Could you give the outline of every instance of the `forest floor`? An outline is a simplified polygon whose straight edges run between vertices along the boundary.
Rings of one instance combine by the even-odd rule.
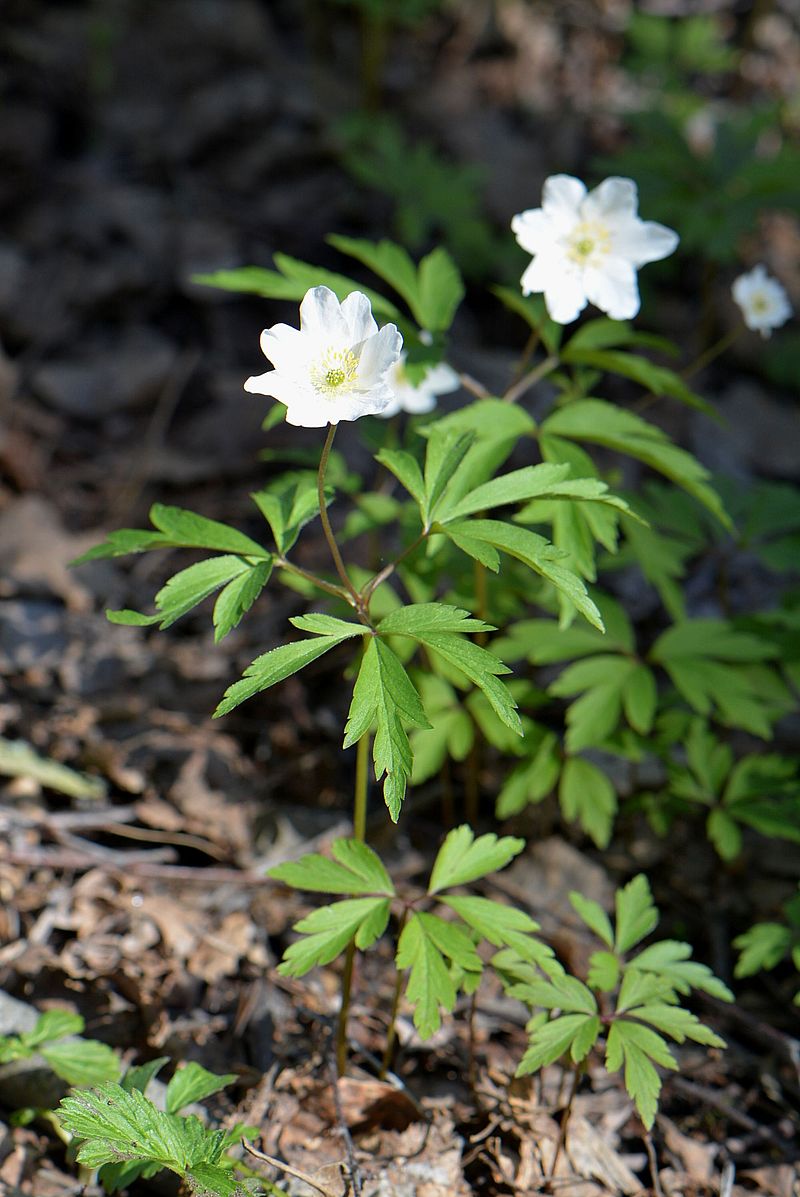
[[[800,1191],[800,1025],[790,1005],[791,977],[761,977],[739,987],[735,1008],[703,1000],[697,1011],[729,1041],[726,1052],[682,1047],[651,1138],[647,1138],[619,1079],[590,1064],[575,1100],[565,1149],[557,1152],[570,1077],[554,1064],[539,1078],[512,1079],[526,1042],[524,1009],[488,982],[430,1041],[421,1042],[404,1010],[393,1079],[376,1079],[394,983],[389,952],[382,944],[356,970],[349,1076],[333,1084],[332,1033],[340,990],[334,968],[290,982],[275,972],[293,923],[312,906],[265,877],[266,868],[348,834],[354,754],[339,750],[346,700],[334,655],[219,722],[209,717],[223,690],[261,650],[280,642],[298,597],[275,586],[220,648],[205,617],[191,616],[165,634],[108,625],[104,607],[146,607],[164,576],[164,561],[145,556],[71,570],[67,564],[117,526],[142,527],[154,499],[248,528],[251,492],[275,466],[257,460],[264,408],[241,391],[243,377],[264,369],[256,343],[262,325],[292,316],[262,301],[227,297],[189,281],[194,272],[269,260],[275,250],[342,268],[323,239],[331,230],[375,238],[390,233],[391,204],[343,173],[326,111],[345,115],[357,105],[357,30],[339,11],[283,3],[229,0],[140,5],[7,0],[0,38],[0,162],[0,561],[0,1034],[29,1028],[34,1011],[64,1004],[86,1018],[86,1031],[139,1061],[163,1054],[239,1078],[212,1107],[224,1121],[259,1125],[263,1150],[310,1174],[338,1197],[338,1164],[357,1165],[366,1193],[443,1196],[550,1191],[566,1197],[655,1191],[659,1197],[796,1197]],[[526,34],[526,4],[509,1],[497,26],[483,4],[454,5],[453,14],[397,36],[387,71],[387,102],[445,154],[486,165],[486,209],[498,225],[535,202],[551,161],[580,173],[594,152],[612,152],[621,134],[627,82],[613,51],[626,3],[542,5],[537,36]],[[589,948],[566,897],[575,888],[607,905],[619,879],[647,868],[667,926],[678,929],[721,976],[731,979],[731,935],[769,912],[800,872],[798,849],[753,842],[740,868],[726,869],[691,829],[659,842],[645,824],[629,818],[602,857],[560,821],[554,799],[513,824],[530,846],[491,891],[529,911],[565,960],[584,961]],[[790,399],[761,381],[746,348],[702,380],[733,424],[712,439],[695,413],[679,412],[670,428],[711,466],[739,477],[799,478]],[[46,1124],[11,1125],[13,1108],[35,1104],[41,1076],[0,1072],[0,1194],[27,1197],[98,1192],[79,1181]],[[398,829],[390,827],[377,792],[371,795],[369,838],[405,878],[423,873],[444,830],[438,781],[413,792]],[[491,382],[518,357],[524,335],[470,292],[454,333],[455,364]],[[800,235],[777,221],[773,251],[790,257],[800,301]],[[479,774],[485,829],[489,829],[499,763],[487,752]],[[664,321],[687,346],[693,331],[676,292]],[[708,599],[709,573],[697,562],[691,580],[697,610]],[[327,569],[325,543],[311,535],[306,562]],[[309,447],[302,433],[278,430],[269,445]],[[775,50],[776,72],[798,47],[796,32]],[[798,752],[797,723],[780,730],[781,747]],[[351,428],[340,437],[345,454],[358,452]]]

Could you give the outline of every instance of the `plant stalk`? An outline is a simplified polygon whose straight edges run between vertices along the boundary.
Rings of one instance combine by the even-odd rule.
[[[320,516],[324,533],[330,549],[337,572],[348,595],[348,599],[360,614],[363,614],[363,605],[359,595],[348,575],[329,520],[325,498],[325,476],[329,458],[337,426],[331,423],[321,455],[318,473],[318,496]]]
[[[400,1002],[403,990],[403,975],[398,968],[385,1044],[379,1075],[379,1080],[384,1080],[390,1068],[396,1039],[396,1025]],[[408,911],[404,910],[400,919],[397,932],[398,943],[407,919]]]
[[[525,374],[521,379],[510,386],[502,397],[507,402],[512,403],[518,399],[534,385],[554,370],[559,364],[559,357],[553,354],[548,356],[535,367]]]
[[[368,731],[358,740],[357,749],[353,817],[353,837],[364,843],[366,828],[366,815],[368,788],[368,773],[370,738]],[[347,1061],[347,1023],[349,1012],[356,947],[354,939],[347,946],[341,984],[341,1002],[336,1035],[336,1062],[338,1076],[344,1075]]]

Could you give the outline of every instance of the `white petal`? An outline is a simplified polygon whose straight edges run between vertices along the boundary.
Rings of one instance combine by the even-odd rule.
[[[399,359],[403,344],[402,337],[394,324],[386,324],[380,331],[366,339],[360,346],[354,344],[353,349],[359,359],[358,374],[359,390],[366,390],[383,380],[386,373]]]
[[[631,179],[613,176],[605,180],[589,193],[582,207],[582,214],[585,219],[596,219],[608,224],[609,219],[619,218],[636,219],[638,205],[638,193],[636,183]]]
[[[552,286],[557,286],[565,274],[576,274],[574,267],[568,260],[562,251],[556,246],[551,246],[548,250],[537,254],[528,266],[522,276],[520,282],[521,288],[524,295],[546,291]]]
[[[556,231],[561,233],[570,231],[578,221],[580,205],[586,196],[586,187],[579,179],[567,175],[555,175],[545,180],[542,196],[542,212],[556,227]]]
[[[303,373],[306,367],[308,343],[302,332],[282,322],[262,331],[260,339],[260,345],[263,353],[276,368],[289,373]]]
[[[441,362],[428,369],[424,377],[423,384],[425,389],[431,391],[433,395],[440,395],[453,392],[460,388],[461,382],[458,374],[445,362]]]
[[[366,415],[377,415],[382,413],[391,403],[394,397],[390,388],[386,384],[372,387],[368,392],[352,392],[325,401],[330,414],[327,422],[336,423],[343,421],[352,421]]]
[[[540,207],[529,210],[514,216],[511,222],[511,228],[520,246],[528,252],[534,254],[552,242],[554,235],[553,226]]]
[[[286,423],[301,427],[323,427],[330,423],[335,423],[338,421],[330,419],[330,413],[324,401],[320,397],[309,394],[297,395],[287,404]]]
[[[623,221],[611,228],[612,254],[628,259],[636,267],[665,258],[674,252],[679,242],[678,233],[656,222],[643,222],[637,219]]]
[[[347,322],[350,334],[350,343],[354,344],[363,341],[377,333],[378,327],[372,313],[370,302],[366,295],[358,291],[353,291],[342,301],[341,312]]]
[[[614,320],[629,320],[639,312],[640,300],[635,269],[630,262],[620,258],[608,257],[603,262],[601,267],[596,269],[587,269],[584,274],[584,284],[588,300]]]
[[[349,328],[336,295],[327,287],[319,286],[308,290],[300,306],[300,322],[303,333],[325,344],[339,344],[344,345],[349,343]]]
[[[544,291],[545,304],[551,319],[560,324],[569,324],[577,318],[586,305],[587,299],[580,275],[564,272],[559,279],[552,279]]]
[[[248,378],[244,384],[245,391],[252,393],[273,397],[287,405],[297,393],[303,390],[296,380],[276,370],[261,375]]]

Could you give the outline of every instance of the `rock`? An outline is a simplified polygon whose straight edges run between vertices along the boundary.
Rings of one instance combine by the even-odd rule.
[[[717,398],[716,407],[725,422],[720,426],[701,413],[693,413],[690,431],[693,451],[712,471],[744,480],[754,472],[763,476],[800,481],[800,407],[776,401],[756,380],[743,378],[736,381]]]
[[[165,383],[175,363],[176,348],[163,336],[146,327],[139,327],[121,334],[119,342],[113,348],[96,351],[86,350],[80,358],[56,360],[40,368],[33,376],[32,387],[42,399],[60,411],[91,421],[101,420],[108,414],[145,405],[154,400]]]

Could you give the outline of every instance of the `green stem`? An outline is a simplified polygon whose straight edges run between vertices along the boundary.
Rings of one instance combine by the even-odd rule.
[[[337,572],[341,579],[349,600],[359,613],[363,613],[362,603],[359,595],[348,575],[339,549],[335,539],[328,515],[325,497],[325,476],[329,458],[337,426],[331,423],[321,455],[318,473],[318,496],[320,515],[324,533],[330,549]]]
[[[329,582],[287,560],[283,557],[276,557],[275,566],[295,575],[303,578],[325,592],[350,602],[350,595],[344,588]]]
[[[694,362],[684,369],[681,373],[682,378],[686,379],[690,378],[703,369],[724,352],[738,339],[742,331],[742,327],[738,327],[732,331],[726,334],[697,357]]]
[[[396,1038],[396,1027],[398,1011],[403,989],[404,975],[398,968],[396,979],[385,1046],[379,1074],[379,1079],[384,1081],[391,1064]],[[397,936],[398,942],[403,930],[408,916],[408,909],[403,911],[398,927]]]
[[[513,383],[507,390],[502,397],[506,402],[512,403],[518,399],[534,385],[554,370],[559,365],[559,359],[557,355],[551,354],[526,374],[517,382]]]
[[[353,813],[353,837],[361,842],[365,841],[370,737],[368,731],[358,740],[357,749]],[[336,1059],[338,1075],[343,1076],[346,1070],[347,1052],[347,1023],[349,1012],[356,947],[352,939],[347,947],[341,985],[341,1003],[336,1036]]]
[[[425,528],[419,535],[396,559],[385,566],[366,583],[360,594],[360,601],[366,608],[374,591],[395,571],[397,567],[421,545],[430,533],[430,529]]]

